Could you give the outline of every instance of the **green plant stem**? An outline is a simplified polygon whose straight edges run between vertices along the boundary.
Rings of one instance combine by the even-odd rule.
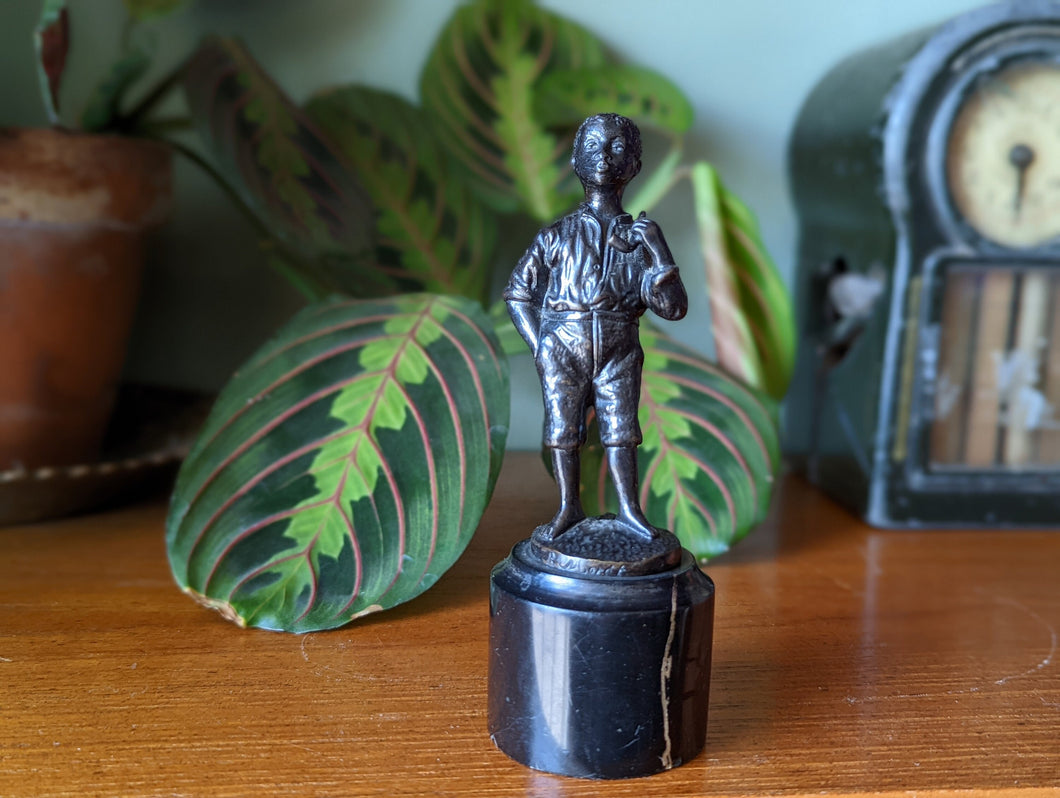
[[[143,124],[144,119],[173,89],[181,79],[186,66],[186,62],[182,62],[167,75],[128,112],[119,116],[115,120],[115,128],[124,131],[131,131],[139,129]]]
[[[683,154],[683,141],[679,138],[674,138],[673,143],[670,150],[659,165],[643,182],[636,193],[623,204],[635,215],[640,211],[650,211],[669,191],[679,180],[688,175],[688,170],[679,168],[678,165]]]
[[[143,123],[139,128],[139,132],[144,136],[150,138],[165,138],[167,134],[183,132],[191,130],[193,126],[193,120],[189,117],[167,117]]]
[[[273,251],[268,259],[270,266],[286,279],[310,301],[318,301],[332,293],[322,281],[311,276],[312,267],[272,234],[234,188],[217,169],[191,148],[170,139],[155,137],[160,141],[164,142],[201,169],[219,186]],[[288,264],[292,262],[298,264],[299,268],[293,268]]]
[[[279,251],[282,247],[276,239],[271,237],[262,240],[260,248],[266,255],[267,262],[271,268],[296,288],[305,298],[311,302],[319,301],[327,297],[331,292],[320,283],[308,278],[298,268],[294,267],[288,262],[290,258],[288,254]]]

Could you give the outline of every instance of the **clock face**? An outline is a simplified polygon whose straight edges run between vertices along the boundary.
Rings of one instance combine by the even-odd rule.
[[[947,149],[947,179],[952,200],[967,223],[985,238],[1007,247],[1024,248],[1040,245],[1060,235],[1060,65],[1044,63],[1024,63],[1008,66],[980,82],[961,107],[950,131]]]

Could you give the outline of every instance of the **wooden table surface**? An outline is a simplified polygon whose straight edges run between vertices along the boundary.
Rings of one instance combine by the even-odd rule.
[[[918,792],[919,796],[960,790],[1027,795],[1051,793],[1060,786],[1060,532],[898,532],[870,530],[795,477],[781,484],[771,520],[707,570],[717,584],[715,649],[707,750],[690,764],[647,779],[597,783],[533,773],[493,748],[485,727],[489,568],[553,510],[554,488],[534,454],[510,454],[493,503],[466,555],[433,589],[411,603],[332,632],[299,636],[239,629],[187,599],[172,583],[164,554],[162,502],[60,522],[0,529],[0,796],[217,795],[250,796],[298,795],[651,796]]]

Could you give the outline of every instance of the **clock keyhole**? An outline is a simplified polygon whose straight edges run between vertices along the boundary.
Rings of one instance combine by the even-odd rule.
[[[1013,206],[1014,214],[1019,215],[1025,191],[1026,177],[1027,170],[1034,161],[1035,153],[1031,147],[1022,143],[1013,146],[1009,153],[1009,162],[1017,169],[1017,183]]]

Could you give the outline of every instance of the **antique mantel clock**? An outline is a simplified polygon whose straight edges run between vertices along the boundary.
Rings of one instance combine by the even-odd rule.
[[[801,314],[800,369],[786,412],[790,449],[802,457],[809,477],[872,523],[885,526],[1052,525],[1060,523],[1060,316],[1054,312],[1060,298],[1060,3],[1018,0],[976,10],[937,27],[855,55],[832,70],[805,101],[790,143],[789,162],[800,227],[797,297]]]

